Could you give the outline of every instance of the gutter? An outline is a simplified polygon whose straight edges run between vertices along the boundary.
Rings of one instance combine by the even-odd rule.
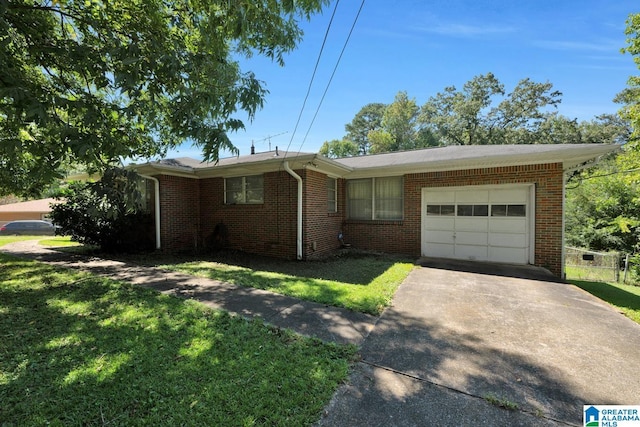
[[[158,179],[147,175],[139,175],[143,178],[151,180],[154,182],[154,207],[155,223],[156,245],[156,249],[161,249],[161,245],[160,212],[160,196],[159,183]]]
[[[303,218],[303,200],[302,196],[303,190],[303,185],[302,178],[291,169],[288,161],[284,161],[284,167],[285,171],[295,178],[298,184],[297,189],[297,240],[296,238],[297,246],[297,259],[302,261],[303,257],[302,232]]]

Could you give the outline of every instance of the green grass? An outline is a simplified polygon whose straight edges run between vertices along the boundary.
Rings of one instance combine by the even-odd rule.
[[[571,283],[601,299],[615,307],[632,320],[640,324],[640,287],[608,282],[597,282],[573,280],[567,280]]]
[[[362,255],[352,254],[323,261],[312,261],[304,262],[279,260],[241,255],[227,256],[217,260],[174,261],[158,265],[162,268],[248,287],[258,288],[302,299],[376,315],[389,305],[396,290],[414,267],[413,263],[405,259],[381,255]]]
[[[339,384],[345,380],[355,353],[354,347],[327,344],[253,321],[210,310],[197,303],[160,294],[151,290],[0,254],[0,418],[3,426],[68,425],[238,425],[309,425],[315,421]]]
[[[515,411],[519,409],[519,405],[518,404],[507,399],[498,397],[492,394],[489,394],[484,397],[487,402],[495,406],[512,411]]]
[[[607,269],[585,266],[572,266],[566,265],[565,268],[566,277],[569,279],[578,280],[588,280],[595,281],[614,282],[616,279],[615,271],[612,269]]]
[[[0,247],[6,244],[20,241],[35,240],[39,240],[39,244],[44,246],[59,247],[80,246],[78,242],[72,242],[68,236],[10,236],[0,236]]]
[[[40,240],[38,243],[43,246],[54,247],[72,247],[81,246],[81,244],[77,242],[71,241],[71,236],[57,236],[51,238]]]

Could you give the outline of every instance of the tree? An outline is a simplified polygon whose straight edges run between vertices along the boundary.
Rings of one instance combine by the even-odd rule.
[[[184,141],[190,141],[202,148],[205,159],[215,161],[221,148],[236,151],[227,134],[242,128],[244,124],[237,116],[241,112],[251,119],[262,105],[267,90],[253,73],[241,70],[236,57],[262,54],[282,65],[284,54],[294,49],[302,35],[297,21],[321,10],[328,0],[271,1],[229,0],[194,1],[182,0],[116,0],[108,2],[63,0],[38,1],[7,0],[0,5],[0,193],[35,194],[45,184],[60,176],[59,166],[78,162],[94,170],[101,170],[121,158],[150,157],[162,154]]]
[[[462,91],[458,91],[454,86],[448,87],[442,92],[430,98],[422,108],[419,120],[422,125],[433,132],[446,145],[500,144],[509,143],[535,143],[540,142],[536,135],[539,129],[550,116],[546,111],[547,107],[555,106],[560,102],[561,92],[553,91],[551,83],[536,83],[527,78],[520,81],[511,93],[505,95],[504,85],[491,73],[477,76],[464,84]],[[493,102],[501,96],[502,100],[495,107]]]
[[[368,137],[371,143],[371,153],[378,153],[423,148],[432,145],[438,145],[429,131],[423,129],[419,126],[418,119],[420,109],[414,99],[409,98],[407,92],[401,91],[396,94],[394,102],[388,105],[385,110],[382,119],[380,129],[370,131]]]
[[[477,76],[465,84],[461,92],[453,86],[447,87],[441,92],[429,98],[422,108],[420,119],[424,126],[431,129],[440,138],[444,145],[467,145],[488,143],[484,134],[487,127],[487,119],[482,115],[490,105],[494,96],[504,94],[504,87],[491,72],[485,75]]]
[[[95,245],[106,251],[133,251],[153,248],[153,220],[150,213],[145,209],[141,195],[141,178],[134,172],[116,168],[108,168],[99,182],[73,183],[59,195],[65,202],[53,205],[50,218],[60,228],[58,233],[71,236],[73,240],[81,243]]]
[[[567,243],[571,245],[606,251],[616,250],[631,253],[640,251],[640,171],[640,156],[637,149],[626,145],[623,152],[614,158],[603,163],[599,168],[584,172],[572,180],[567,187],[567,208],[566,227]]]
[[[345,139],[352,141],[358,146],[360,155],[365,155],[369,153],[371,144],[369,137],[369,132],[380,130],[383,117],[386,107],[384,103],[371,103],[366,105],[359,111],[351,122],[345,125],[345,129],[347,132]]]
[[[620,115],[631,122],[634,138],[640,138],[640,76],[631,76],[628,81],[628,87],[616,96],[615,101],[624,105],[620,111]],[[625,32],[627,39],[628,46],[622,49],[622,52],[631,54],[635,63],[640,69],[640,13],[630,15],[626,23],[627,24]]]
[[[340,140],[336,140],[328,141],[324,142],[319,151],[319,153],[327,157],[332,158],[339,158],[356,156],[360,153],[358,145],[354,142],[347,139]]]

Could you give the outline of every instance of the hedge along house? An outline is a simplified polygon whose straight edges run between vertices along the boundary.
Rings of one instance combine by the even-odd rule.
[[[355,248],[410,255],[536,265],[544,267],[560,277],[563,273],[564,209],[564,183],[571,173],[618,149],[616,144],[568,144],[564,145],[524,145],[452,146],[339,159],[329,159],[317,154],[272,152],[222,159],[216,164],[185,158],[164,160],[132,166],[142,175],[155,181],[156,246],[168,251],[185,250],[206,246],[224,246],[253,253],[290,259],[313,259],[325,256],[342,247],[338,235]]]

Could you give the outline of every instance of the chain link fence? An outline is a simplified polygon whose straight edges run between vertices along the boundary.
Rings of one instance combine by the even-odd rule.
[[[621,278],[621,255],[617,252],[599,252],[578,248],[566,247],[565,256],[565,271],[568,279],[594,281],[617,282],[627,277],[624,270]]]

